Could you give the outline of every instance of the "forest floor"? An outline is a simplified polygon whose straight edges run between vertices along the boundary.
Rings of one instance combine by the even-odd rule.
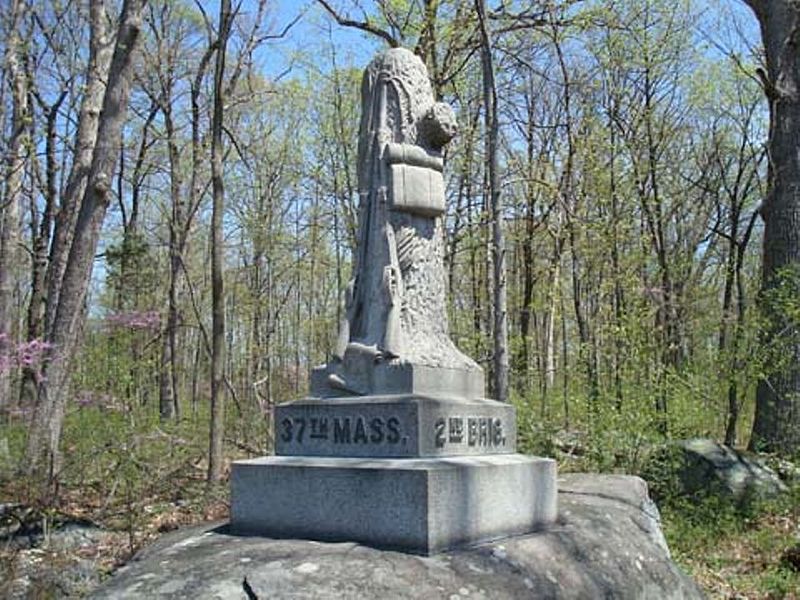
[[[60,489],[58,509],[37,510],[18,502],[27,493],[16,484],[6,481],[0,491],[0,598],[46,598],[84,595],[131,558],[137,551],[165,533],[187,525],[228,518],[227,485],[208,489],[203,481],[204,465],[197,463],[174,475],[169,486],[164,486],[145,497],[127,497],[119,493],[114,500],[92,493],[91,488]],[[675,560],[695,578],[711,599],[800,599],[800,555],[794,565],[787,549],[800,544],[800,484],[792,491],[779,501],[748,510],[692,503],[661,507],[665,533]]]
[[[44,510],[27,505],[18,499],[27,497],[29,491],[16,484],[5,482],[0,486],[0,598],[42,598],[82,597],[127,562],[140,550],[164,534],[179,528],[201,523],[222,520],[228,518],[227,483],[209,489],[205,482],[205,465],[197,464],[174,476],[170,485],[162,487],[146,496],[110,498],[93,492],[91,487],[80,489],[60,489],[57,507]]]
[[[713,503],[661,507],[664,531],[674,560],[697,581],[710,598],[732,600],[745,599],[800,600],[800,485],[796,485],[782,498],[747,510]]]

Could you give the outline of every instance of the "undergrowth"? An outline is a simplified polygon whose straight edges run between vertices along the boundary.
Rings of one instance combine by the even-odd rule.
[[[757,501],[742,505],[711,496],[702,499],[672,498],[664,499],[660,505],[665,534],[674,559],[701,585],[711,598],[786,599],[800,598],[800,573],[786,561],[785,556],[788,549],[800,543],[800,484],[794,484],[786,494],[768,501]]]

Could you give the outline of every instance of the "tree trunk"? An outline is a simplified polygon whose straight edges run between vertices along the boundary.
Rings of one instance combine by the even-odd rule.
[[[739,349],[743,334],[747,309],[743,276],[743,272],[745,257],[745,251],[748,245],[756,218],[755,212],[749,220],[744,237],[737,243],[735,268],[737,295],[737,307],[736,318],[730,350],[728,392],[728,413],[726,423],[725,443],[730,446],[735,445],[737,424],[740,412],[740,404],[736,374],[741,367],[741,359],[739,355]]]
[[[106,13],[103,0],[91,0],[89,8],[90,18],[90,54],[84,86],[85,91],[81,104],[75,141],[75,148],[70,172],[55,222],[47,276],[47,295],[45,311],[45,335],[51,335],[63,277],[74,234],[75,224],[93,160],[93,154],[97,140],[98,126],[114,47],[109,38]]]
[[[573,307],[578,331],[579,343],[579,356],[584,365],[588,389],[587,400],[587,410],[590,420],[590,426],[594,426],[594,422],[599,408],[599,382],[596,361],[596,353],[594,349],[594,342],[589,330],[589,321],[586,314],[587,308],[583,299],[584,284],[582,278],[581,260],[578,254],[577,239],[574,222],[569,220],[567,224],[570,247],[571,271],[573,298]]]
[[[485,0],[476,0],[475,4],[480,24],[484,111],[486,134],[486,168],[488,172],[488,190],[491,203],[492,242],[491,247],[494,315],[493,348],[493,389],[496,399],[501,402],[509,402],[509,368],[506,267],[506,254],[503,217],[503,198],[501,192],[499,177],[499,127],[497,105],[497,99],[492,52],[492,41],[487,22]]]
[[[625,307],[620,260],[620,252],[619,227],[620,217],[619,196],[617,188],[617,175],[616,166],[617,148],[616,129],[614,125],[614,117],[609,118],[608,126],[609,136],[609,178],[611,202],[612,236],[612,248],[611,253],[612,273],[614,284],[613,304],[615,329],[614,340],[613,372],[615,395],[615,407],[617,411],[622,411],[623,401],[622,367],[624,359],[623,318]],[[611,110],[613,116],[617,111],[617,102],[613,101]]]
[[[737,348],[729,348],[729,330],[734,322],[732,309],[733,303],[733,290],[736,277],[736,242],[738,233],[739,217],[738,211],[734,207],[730,219],[731,230],[726,250],[727,254],[726,259],[721,319],[718,346],[719,355],[724,358],[726,352],[732,352],[731,357],[724,361],[725,366],[735,365],[736,359],[735,352]],[[731,369],[726,369],[725,377],[728,383],[728,408],[726,419],[725,444],[731,446],[735,446],[736,436],[736,424],[738,417],[738,407],[736,373]],[[733,334],[738,341],[738,331],[734,330]]]
[[[15,0],[11,7],[11,23],[6,48],[6,64],[12,89],[12,129],[6,157],[5,194],[0,205],[0,358],[11,353],[15,345],[15,317],[13,313],[14,296],[19,238],[20,205],[23,188],[23,178],[26,162],[28,126],[26,122],[28,115],[28,92],[22,55],[23,45],[19,31],[25,4]],[[0,369],[0,409],[4,409],[11,396],[11,381],[12,369]]]
[[[551,14],[551,34],[563,83],[563,96],[564,124],[567,143],[567,153],[559,183],[559,194],[564,207],[563,214],[565,234],[570,246],[571,274],[573,297],[573,306],[579,337],[578,357],[584,365],[587,385],[587,405],[591,428],[598,408],[599,394],[599,387],[595,340],[590,330],[586,304],[583,300],[582,263],[577,243],[578,239],[574,217],[578,211],[578,195],[574,186],[574,171],[576,148],[574,126],[575,121],[572,114],[572,85],[570,79],[570,74],[559,37],[559,30]],[[587,195],[581,191],[582,196]]]
[[[535,157],[534,122],[533,110],[529,110],[526,128],[526,176],[528,180],[525,186],[526,194],[525,224],[524,237],[521,243],[522,249],[522,303],[520,313],[519,331],[520,337],[520,354],[517,368],[520,372],[520,391],[523,396],[527,395],[530,385],[531,362],[530,357],[530,333],[532,316],[534,316],[533,295],[536,282],[535,271],[534,234],[536,230],[535,208],[538,196],[534,182],[536,165]],[[526,98],[529,107],[533,104]]]
[[[762,210],[765,225],[763,258],[762,303],[769,304],[770,292],[781,286],[795,290],[794,301],[800,288],[800,156],[797,146],[800,133],[800,7],[793,0],[747,0],[759,21],[766,57],[767,73],[760,72],[770,105],[770,131],[768,143],[769,168],[768,191]],[[766,343],[783,345],[780,354],[788,358],[777,372],[769,374],[758,382],[755,417],[750,445],[751,449],[779,452],[792,456],[800,450],[800,325],[782,310],[764,306],[771,318]]]
[[[76,337],[83,314],[83,309],[102,223],[110,200],[111,182],[120,150],[122,128],[125,121],[133,72],[133,56],[140,30],[142,13],[145,0],[127,0],[123,6],[101,112],[84,195],[75,225],[75,232],[70,248],[49,340],[53,346],[48,353],[49,362],[46,366],[45,376],[40,383],[38,399],[33,412],[25,460],[24,469],[29,474],[48,475],[51,482],[57,473],[60,461],[59,444],[66,404],[70,370]]]
[[[46,116],[46,140],[45,151],[46,159],[45,203],[38,229],[34,234],[31,276],[31,292],[27,317],[27,340],[31,341],[42,338],[44,334],[44,320],[46,296],[46,276],[48,264],[48,250],[50,243],[53,220],[58,196],[57,181],[58,168],[57,151],[57,123],[58,111],[67,94],[65,89],[52,105],[46,106],[40,101]],[[20,405],[25,406],[35,402],[37,373],[35,368],[25,367],[20,388]]]
[[[553,254],[548,268],[547,289],[547,306],[544,321],[544,357],[543,362],[544,370],[541,384],[542,394],[542,417],[547,413],[548,392],[555,387],[556,363],[556,336],[555,325],[559,306],[561,302],[561,264],[564,242],[561,223],[562,217],[559,208],[557,230],[553,244]]]
[[[171,90],[165,92],[166,99],[163,108],[167,138],[170,172],[170,192],[172,208],[169,231],[169,248],[170,262],[167,321],[162,348],[159,388],[159,410],[161,420],[170,420],[179,414],[179,402],[177,384],[177,368],[176,339],[179,320],[178,307],[178,288],[180,280],[180,268],[187,235],[185,211],[181,188],[182,184],[180,174],[180,156],[175,136],[175,130],[171,110]]]
[[[226,50],[232,15],[230,0],[222,0],[220,6],[220,16],[217,53],[214,77],[214,106],[212,120],[211,162],[213,199],[212,216],[212,255],[211,259],[212,281],[212,321],[211,412],[208,479],[209,484],[222,480],[223,471],[224,403],[223,369],[224,365],[225,333],[224,294],[222,271],[223,267],[223,248],[222,215],[224,207],[222,128],[223,122],[224,99],[223,80]]]

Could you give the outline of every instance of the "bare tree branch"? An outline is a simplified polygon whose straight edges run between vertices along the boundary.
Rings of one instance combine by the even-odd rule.
[[[392,34],[374,25],[368,21],[356,21],[339,15],[330,5],[326,0],[317,0],[320,5],[336,20],[338,24],[343,26],[357,28],[382,38],[393,48],[400,47],[400,42]]]

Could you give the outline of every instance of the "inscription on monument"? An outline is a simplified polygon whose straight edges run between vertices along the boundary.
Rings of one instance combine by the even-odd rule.
[[[437,448],[442,448],[449,444],[465,444],[471,447],[501,447],[506,445],[506,438],[502,420],[498,418],[473,416],[469,417],[455,416],[440,418],[434,422],[435,438],[435,444]]]
[[[335,399],[284,404],[277,407],[275,414],[275,448],[278,455],[381,457],[387,458],[501,454],[514,452],[516,447],[515,415],[513,407],[488,401],[456,402],[446,399],[420,398],[404,396],[392,396],[378,402],[355,399]]]
[[[280,421],[281,431],[280,435],[283,442],[294,442],[300,444],[313,440],[324,440],[337,444],[386,444],[391,445],[405,442],[405,437],[401,436],[400,419],[395,416],[386,418],[378,417],[368,418],[360,415],[335,417],[286,417]]]

